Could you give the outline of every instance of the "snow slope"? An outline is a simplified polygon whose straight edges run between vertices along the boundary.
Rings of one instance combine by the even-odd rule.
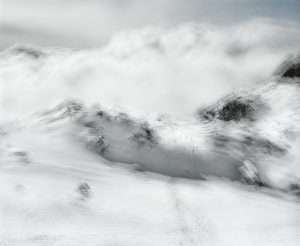
[[[0,245],[154,245],[245,245],[296,245],[299,240],[300,212],[298,203],[293,197],[266,189],[258,190],[254,187],[244,186],[239,183],[213,179],[193,181],[167,177],[139,171],[131,166],[109,162],[83,148],[80,142],[76,142],[70,132],[55,127],[47,128],[35,124],[34,127],[28,127],[14,131],[1,138],[1,155],[0,222]],[[90,188],[80,192],[77,188],[83,183],[88,183]]]

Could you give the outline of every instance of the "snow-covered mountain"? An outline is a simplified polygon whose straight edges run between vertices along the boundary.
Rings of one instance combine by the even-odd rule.
[[[299,48],[296,42],[280,42],[276,27],[267,22],[268,29],[262,29],[253,40],[245,38],[241,29],[223,30],[205,29],[202,25],[189,24],[170,30],[153,28],[123,33],[117,36],[105,48],[80,51],[38,48],[24,45],[17,45],[0,53],[0,245],[234,245],[296,245],[300,238],[299,230],[300,224],[299,198],[300,172],[298,148],[299,144],[300,97],[299,56],[294,56]],[[278,38],[276,45],[272,46],[274,36]],[[292,30],[298,38],[299,30]],[[257,24],[249,23],[253,29]]]

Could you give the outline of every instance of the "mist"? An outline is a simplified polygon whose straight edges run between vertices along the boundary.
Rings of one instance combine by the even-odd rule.
[[[199,106],[211,104],[223,96],[246,87],[255,87],[271,77],[278,66],[290,55],[299,51],[300,31],[297,26],[264,19],[257,19],[231,27],[221,27],[212,25],[196,24],[183,24],[172,28],[154,27],[122,32],[114,36],[108,44],[98,49],[75,51],[49,48],[44,50],[38,47],[31,46],[34,51],[45,53],[38,59],[32,58],[24,53],[17,54],[18,46],[2,53],[1,64],[2,94],[1,99],[3,110],[8,112],[35,111],[37,107],[48,106],[66,98],[77,98],[88,104],[99,103],[105,106],[121,107],[125,110],[137,112],[164,114],[171,114],[181,117],[191,116]]]

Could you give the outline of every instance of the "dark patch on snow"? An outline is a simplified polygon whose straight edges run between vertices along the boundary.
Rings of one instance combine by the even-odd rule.
[[[238,122],[243,120],[254,121],[257,119],[257,114],[263,110],[267,110],[267,106],[263,103],[261,99],[257,96],[253,98],[249,96],[239,96],[231,95],[230,97],[224,98],[215,104],[210,107],[206,108],[202,108],[197,111],[197,115],[201,120],[210,122],[217,119],[223,121],[229,122],[230,121]]]
[[[88,148],[94,151],[100,155],[102,156],[108,151],[109,147],[108,143],[105,141],[105,137],[103,136],[96,136],[92,138],[86,143]],[[94,133],[97,134],[97,132]],[[93,127],[92,129],[94,129]]]
[[[289,189],[288,187],[289,192],[298,197],[300,197],[300,179],[298,183],[294,183],[290,184]]]
[[[133,171],[137,172],[142,173],[147,171],[144,166],[143,166],[139,164],[132,164],[133,166]]]
[[[105,114],[104,111],[100,110],[95,114],[98,116],[102,118]]]
[[[97,137],[95,144],[95,146],[97,150],[98,153],[102,155],[106,152],[108,148],[108,144],[105,142],[105,138],[102,136],[98,136],[100,137]]]
[[[289,78],[291,79],[300,78],[300,53],[299,55],[291,56],[287,59],[279,66],[275,72],[275,76],[276,75],[283,78]],[[281,79],[280,81],[282,82]]]
[[[207,121],[212,121],[216,116],[216,112],[212,110],[206,110],[202,112],[198,111],[198,113],[202,119],[206,120]]]
[[[265,154],[276,155],[282,155],[286,153],[287,151],[286,149],[274,143],[267,139],[256,137],[256,138],[249,136],[247,136],[243,138],[242,143],[244,145],[256,148]]]
[[[103,120],[107,121],[111,121],[112,120],[112,116],[108,113],[105,111],[101,109],[99,109],[98,111],[97,109],[96,116]]]
[[[89,184],[85,182],[80,184],[79,185],[77,189],[77,191],[80,195],[82,200],[89,198],[91,195],[91,188]]]
[[[253,118],[254,109],[250,103],[251,102],[244,102],[240,100],[236,99],[238,100],[234,100],[230,101],[226,104],[224,106],[219,112],[218,115],[218,119],[225,121],[231,121],[231,120],[235,121],[239,121],[242,119],[247,119],[252,120]]]
[[[21,162],[25,164],[29,164],[31,162],[29,156],[27,152],[23,151],[14,151],[12,154]]]
[[[158,143],[158,140],[155,131],[147,124],[149,123],[145,123],[141,125],[138,131],[139,132],[134,133],[132,137],[133,141],[137,143],[139,146],[143,146],[146,145],[150,146],[154,145]]]
[[[97,127],[97,122],[95,121],[85,121],[84,123],[83,121],[83,126],[84,126],[88,128],[92,128],[93,129]]]
[[[282,77],[294,78],[296,77],[300,78],[300,63],[296,63],[298,64],[293,64],[283,73]]]
[[[255,156],[262,155],[267,155],[281,157],[287,153],[287,149],[277,144],[272,142],[269,140],[259,136],[240,136],[234,137],[228,136],[221,134],[215,134],[213,138],[213,142],[216,150],[217,151],[224,153],[228,155],[234,155],[234,157],[241,160],[246,159],[255,160]]]

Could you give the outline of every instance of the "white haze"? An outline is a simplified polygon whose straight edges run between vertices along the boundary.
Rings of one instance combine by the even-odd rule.
[[[295,25],[260,19],[232,27],[223,28],[198,24],[185,24],[172,29],[158,28],[146,28],[139,30],[121,33],[115,36],[109,44],[103,48],[78,51],[55,49],[40,49],[46,54],[37,60],[25,54],[15,54],[13,49],[2,52],[0,60],[1,98],[1,112],[18,113],[28,113],[47,107],[66,99],[76,98],[88,104],[99,103],[107,107],[120,107],[124,110],[147,114],[168,114],[183,117],[191,116],[199,106],[212,103],[224,95],[246,86],[254,86],[263,82],[270,77],[279,64],[289,55],[299,50],[300,36],[300,31]]]

